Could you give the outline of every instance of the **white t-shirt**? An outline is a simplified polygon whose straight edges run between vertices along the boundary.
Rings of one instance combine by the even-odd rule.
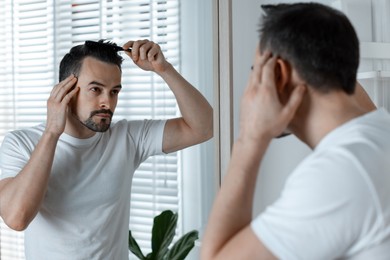
[[[63,133],[58,141],[46,195],[38,214],[25,231],[25,249],[27,259],[51,260],[106,259],[120,260],[128,259],[128,235],[131,187],[133,174],[138,166],[151,155],[162,154],[162,144],[165,121],[158,120],[132,121],[123,120],[114,124],[106,133],[96,133],[93,137],[86,139],[78,139]],[[14,176],[22,169],[29,159],[45,128],[44,124],[28,129],[15,131],[7,135],[3,142],[0,153],[0,164],[2,171],[1,179]]]
[[[383,108],[345,123],[324,137],[315,149],[292,173],[287,180],[285,186],[279,199],[251,222],[251,227],[260,240],[279,258],[291,260],[298,259],[302,260],[307,259],[373,259],[377,260],[390,259],[390,116]]]

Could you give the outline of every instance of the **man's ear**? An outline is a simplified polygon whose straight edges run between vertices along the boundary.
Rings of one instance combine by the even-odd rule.
[[[278,58],[276,63],[275,70],[275,81],[278,93],[281,94],[285,92],[288,84],[291,79],[291,68],[290,64],[286,61],[280,58]]]

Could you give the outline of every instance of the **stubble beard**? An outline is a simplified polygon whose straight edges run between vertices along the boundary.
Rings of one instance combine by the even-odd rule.
[[[86,127],[91,130],[95,132],[105,132],[110,128],[112,116],[113,116],[113,112],[111,110],[107,110],[103,109],[102,110],[94,111],[92,111],[90,116],[87,120],[83,121],[80,120],[81,123]],[[93,116],[101,113],[108,114],[111,116],[108,118],[102,118],[98,123],[93,120]]]
[[[107,119],[100,119],[102,120],[98,123],[94,122],[91,116],[85,121],[81,123],[89,129],[95,132],[105,132],[110,128],[111,120],[107,123]]]

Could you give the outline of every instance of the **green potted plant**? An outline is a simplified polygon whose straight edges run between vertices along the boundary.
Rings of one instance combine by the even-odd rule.
[[[174,243],[170,249],[169,247],[175,235],[175,231],[177,224],[178,214],[168,210],[166,210],[154,218],[151,241],[152,247],[152,252],[151,252],[145,256],[142,252],[138,244],[132,235],[129,229],[129,250],[141,260],[183,260],[194,247],[194,243],[198,238],[198,231],[194,230],[187,233]]]

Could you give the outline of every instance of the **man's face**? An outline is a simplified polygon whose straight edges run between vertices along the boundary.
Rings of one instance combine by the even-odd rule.
[[[91,57],[86,57],[83,62],[80,71],[77,84],[80,88],[79,93],[73,101],[71,106],[72,114],[82,125],[95,132],[103,132],[109,129],[114,111],[116,107],[118,99],[118,95],[121,89],[121,72],[118,66],[100,61]]]

